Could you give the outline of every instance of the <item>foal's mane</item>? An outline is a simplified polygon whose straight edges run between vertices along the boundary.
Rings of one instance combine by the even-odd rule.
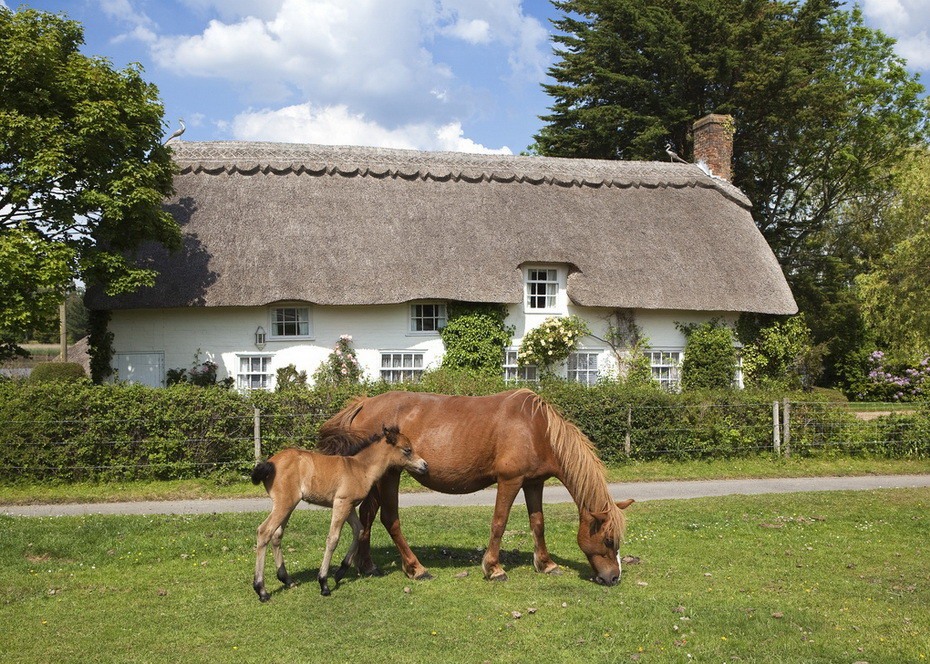
[[[331,427],[321,430],[321,437],[315,449],[322,454],[333,456],[353,456],[383,438],[397,435],[399,431],[397,425],[390,427],[386,427],[384,431],[366,435],[359,431],[354,429]]]
[[[567,420],[552,406],[529,389],[516,392],[513,397],[523,396],[532,407],[533,414],[541,413],[546,420],[549,442],[562,467],[564,483],[577,504],[608,523],[607,534],[618,540],[622,537],[625,527],[625,518],[622,511],[616,506],[607,487],[605,466],[596,453],[593,443],[578,427]]]

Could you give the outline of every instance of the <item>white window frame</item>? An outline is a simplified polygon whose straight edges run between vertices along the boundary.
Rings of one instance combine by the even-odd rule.
[[[425,350],[383,350],[379,351],[380,356],[379,377],[384,381],[389,383],[414,382],[419,381],[425,370]],[[385,358],[389,358],[389,365],[385,365]],[[408,355],[410,359],[409,365],[406,364]],[[395,364],[398,357],[400,364]]]
[[[550,266],[534,265],[524,267],[524,313],[534,313],[545,314],[560,313],[560,292],[562,288],[563,277],[561,269]],[[545,298],[545,307],[533,306],[534,299]],[[543,294],[534,291],[534,286],[545,285],[547,291]],[[538,278],[540,273],[545,273],[545,278]]]
[[[518,348],[506,348],[503,365],[504,381],[509,382],[523,381],[530,382],[538,382],[539,377],[538,367],[534,364],[520,367],[518,363]]]
[[[681,367],[684,357],[684,349],[676,348],[651,348],[645,351],[649,358],[653,380],[659,383],[662,388],[672,392],[678,392],[681,388]]]
[[[237,353],[236,358],[236,386],[238,390],[245,392],[256,390],[268,391],[273,389],[275,374],[272,369],[273,353]],[[247,377],[259,376],[264,378],[261,385],[253,385],[252,380]],[[257,360],[266,366],[253,370],[251,363]],[[247,371],[243,371],[243,363],[246,359],[250,364]]]
[[[277,306],[271,307],[269,312],[270,326],[270,331],[269,338],[273,340],[304,340],[313,338],[313,330],[311,310],[308,305],[292,304],[286,304]],[[278,313],[285,310],[293,310],[297,319],[294,321],[278,321]],[[278,329],[279,325],[289,326],[296,325],[296,333],[292,334],[288,333],[280,334]],[[305,325],[305,331],[301,330],[301,325]],[[301,319],[301,313],[305,315]]]
[[[566,372],[567,379],[571,382],[575,382],[590,386],[595,385],[600,375],[600,356],[603,351],[596,349],[580,349],[571,352],[566,360]],[[583,368],[578,368],[578,362],[583,355],[585,359]],[[594,368],[591,370],[590,363],[593,356]]]
[[[408,333],[412,335],[435,336],[446,326],[448,320],[447,313],[447,306],[445,302],[431,301],[417,302],[411,303],[409,307],[408,328]],[[434,329],[417,329],[418,320],[421,324],[428,320],[433,323]],[[426,307],[433,307],[435,315],[431,316],[425,316],[422,309]]]

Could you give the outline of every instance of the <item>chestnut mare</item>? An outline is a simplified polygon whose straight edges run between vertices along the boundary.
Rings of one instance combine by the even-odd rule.
[[[429,463],[429,475],[415,478],[429,489],[452,494],[471,493],[497,483],[497,493],[489,544],[481,565],[486,579],[505,580],[507,576],[499,562],[500,545],[513,502],[522,487],[525,496],[534,543],[534,566],[537,571],[549,573],[559,570],[545,546],[542,491],[545,480],[555,476],[565,485],[579,509],[578,545],[587,557],[598,583],[611,586],[619,580],[621,569],[617,550],[626,524],[622,510],[634,501],[613,502],[608,490],[603,466],[588,438],[531,390],[521,389],[484,397],[469,397],[407,392],[389,392],[370,398],[358,397],[321,427],[321,434],[351,428],[366,434],[378,430],[384,420],[396,422],[409,437],[414,451]],[[400,554],[405,574],[414,579],[431,578],[410,548],[401,531],[398,512],[399,470],[389,470],[360,506],[362,528],[356,560],[360,572],[372,574],[380,572],[370,558],[370,529],[380,506],[382,522],[390,534]],[[319,451],[328,452],[324,444]]]
[[[338,585],[353,560],[357,551],[361,524],[354,508],[370,491],[374,483],[389,469],[405,469],[414,474],[427,473],[427,463],[412,452],[409,440],[394,426],[363,437],[354,432],[331,430],[325,442],[332,456],[295,448],[285,449],[255,466],[251,476],[254,484],[262,482],[273,503],[271,514],[257,529],[256,565],[253,586],[263,603],[271,598],[264,585],[264,567],[267,544],[271,542],[279,580],[288,588],[297,585],[286,571],[281,546],[283,533],[291,514],[301,500],[318,505],[332,507],[332,517],[324,555],[318,577],[322,596],[330,595],[327,577],[332,554],[338,543],[343,525],[348,520],[353,532],[353,541],[342,563],[333,576]]]

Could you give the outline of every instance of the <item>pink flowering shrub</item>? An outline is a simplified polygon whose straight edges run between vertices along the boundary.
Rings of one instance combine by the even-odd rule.
[[[352,337],[348,335],[342,335],[337,342],[333,350],[328,357],[313,374],[313,378],[316,384],[356,384],[361,382],[363,372],[352,344]]]

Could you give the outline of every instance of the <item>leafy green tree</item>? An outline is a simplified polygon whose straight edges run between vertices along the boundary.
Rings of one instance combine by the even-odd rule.
[[[718,321],[710,321],[702,324],[681,327],[686,336],[686,346],[681,369],[681,385],[684,390],[703,389],[726,389],[732,387],[736,368],[737,360],[733,333],[730,328]]]
[[[927,303],[930,290],[930,150],[922,149],[913,152],[895,171],[895,194],[891,204],[885,207],[874,225],[874,234],[883,237],[876,242],[888,248],[875,256],[867,270],[856,279],[864,317],[875,338],[876,345],[897,361],[917,363],[930,354],[930,307]]]
[[[0,257],[4,263],[0,280],[0,355],[14,352],[25,331],[56,306],[77,279],[103,286],[111,293],[125,292],[153,282],[155,273],[133,264],[131,253],[147,240],[154,240],[176,249],[180,244],[180,229],[161,204],[171,190],[173,169],[169,149],[162,145],[163,111],[156,88],[143,80],[138,65],[116,71],[108,60],[80,54],[84,31],[79,24],[60,15],[25,9],[14,11],[0,5]]]

